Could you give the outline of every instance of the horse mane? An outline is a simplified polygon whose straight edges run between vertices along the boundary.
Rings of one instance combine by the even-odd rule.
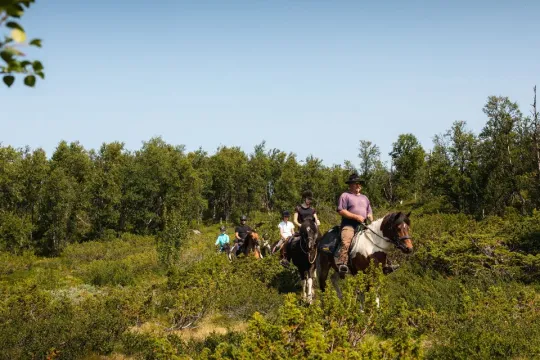
[[[383,219],[380,226],[380,230],[382,231],[385,236],[388,231],[391,230],[392,226],[395,225],[405,222],[406,224],[410,226],[410,221],[409,217],[410,213],[408,214],[402,213],[404,212],[398,211],[400,212],[395,212],[387,214]]]

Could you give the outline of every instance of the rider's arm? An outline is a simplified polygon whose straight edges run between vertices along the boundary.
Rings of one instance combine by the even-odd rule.
[[[298,213],[296,210],[293,216],[293,222],[295,226],[299,227],[302,225],[298,223]]]
[[[343,217],[357,221],[362,223],[365,219],[361,216],[356,214],[354,214],[345,209],[343,209],[337,212]]]
[[[238,230],[236,230],[235,233],[235,240],[241,240],[241,238],[239,236]]]
[[[367,213],[367,217],[372,223],[373,221],[373,217],[371,205],[368,199]]]
[[[312,216],[314,216],[315,222],[317,226],[320,226],[320,222],[316,213]]]

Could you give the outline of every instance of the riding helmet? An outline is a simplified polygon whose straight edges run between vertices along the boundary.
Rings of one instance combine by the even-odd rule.
[[[285,217],[287,216],[288,217],[290,216],[290,212],[285,210],[285,211],[282,212],[282,216]]]
[[[220,229],[220,231],[225,231],[226,229],[226,227],[225,226],[221,226]]]
[[[307,190],[302,193],[302,199],[311,199],[313,198],[313,194],[312,191],[308,190]]]
[[[242,221],[247,221],[247,216],[246,215],[242,215],[240,219]]]

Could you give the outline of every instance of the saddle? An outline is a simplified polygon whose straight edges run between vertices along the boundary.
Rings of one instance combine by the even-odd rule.
[[[324,253],[334,256],[338,253],[342,245],[341,236],[340,237],[341,226],[334,226],[323,236],[319,244],[318,249]],[[351,244],[349,251],[353,248],[355,243],[357,234],[365,230],[364,224],[361,224],[356,227]]]

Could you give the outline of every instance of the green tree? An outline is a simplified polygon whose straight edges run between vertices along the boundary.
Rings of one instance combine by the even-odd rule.
[[[213,212],[213,218],[217,219],[221,218],[227,221],[238,217],[240,213],[247,212],[248,208],[247,204],[248,194],[248,159],[245,153],[238,147],[220,147],[216,153],[211,158],[212,190],[213,195],[210,202]]]
[[[529,200],[525,193],[531,174],[532,157],[527,128],[527,124],[517,104],[513,102],[507,97],[490,96],[483,110],[488,117],[488,121],[480,134],[481,146],[481,167],[486,194],[484,201],[484,206],[488,213],[502,213],[507,206],[515,206],[520,208],[524,213],[527,209]]]
[[[11,87],[15,81],[15,74],[24,74],[24,84],[30,87],[34,87],[36,82],[36,75],[44,79],[44,68],[41,62],[36,60],[35,61],[23,60],[25,55],[20,48],[24,46],[28,46],[41,47],[42,39],[33,39],[27,42],[27,36],[24,29],[17,19],[21,18],[25,12],[35,0],[0,0],[0,29],[9,30],[9,35],[5,36],[3,40],[0,40],[0,57],[2,61],[0,64],[0,72],[3,76],[3,81],[6,86]]]
[[[116,231],[119,229],[122,199],[122,170],[126,166],[128,154],[125,153],[123,143],[114,142],[109,144],[103,144],[93,162],[94,168],[94,174],[89,183],[91,207],[89,213],[90,220],[92,227],[93,238],[99,238],[103,236],[107,230]]]
[[[425,163],[425,152],[416,137],[412,134],[401,134],[393,145],[390,155],[392,159],[394,171],[392,180],[395,182],[395,193],[398,199],[408,199],[412,198],[409,194],[412,192],[415,199],[417,193],[420,188],[421,184],[422,171]]]

